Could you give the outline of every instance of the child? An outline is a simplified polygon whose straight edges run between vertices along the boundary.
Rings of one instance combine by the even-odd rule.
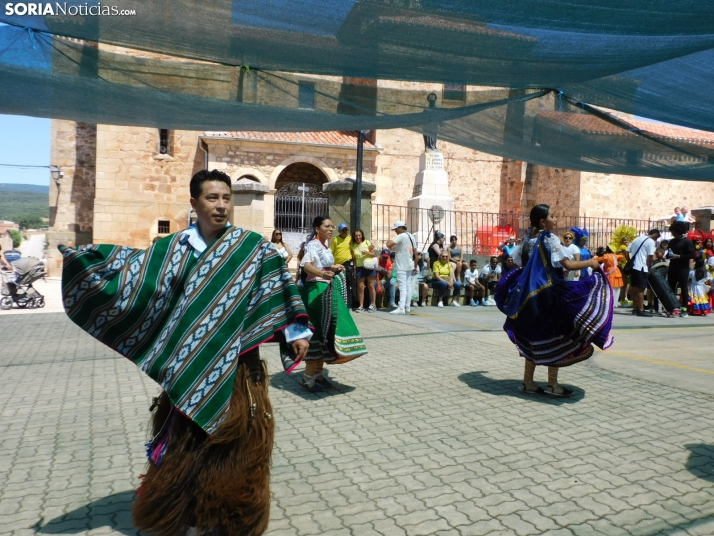
[[[688,305],[689,314],[697,316],[703,316],[707,315],[711,312],[711,308],[709,300],[709,292],[711,285],[711,281],[703,259],[700,258],[695,261],[694,270],[690,271],[689,277],[690,289],[690,299]]]
[[[465,271],[464,276],[465,287],[469,290],[470,296],[470,306],[476,306],[483,305],[483,300],[484,288],[478,280],[479,273],[477,267],[477,261],[474,259],[470,261],[470,267]]]

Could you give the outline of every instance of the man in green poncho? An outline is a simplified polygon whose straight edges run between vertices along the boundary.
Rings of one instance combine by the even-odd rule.
[[[145,251],[113,245],[90,245],[73,250],[64,247],[63,300],[67,314],[80,327],[139,366],[165,389],[153,403],[153,434],[146,448],[150,463],[134,505],[134,523],[144,531],[166,535],[182,534],[191,527],[217,535],[259,535],[266,529],[269,515],[269,469],[274,427],[267,391],[267,373],[258,353],[259,344],[280,341],[283,353],[290,353],[295,362],[301,362],[307,351],[311,335],[305,310],[285,264],[273,246],[256,233],[234,227],[227,221],[232,204],[230,178],[222,172],[203,170],[191,179],[191,203],[199,220],[185,231],[163,238]]]

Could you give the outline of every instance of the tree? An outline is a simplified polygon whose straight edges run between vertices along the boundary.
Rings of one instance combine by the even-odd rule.
[[[10,229],[8,230],[12,238],[13,244],[13,248],[17,248],[21,243],[22,239],[22,237],[19,231],[15,229]]]

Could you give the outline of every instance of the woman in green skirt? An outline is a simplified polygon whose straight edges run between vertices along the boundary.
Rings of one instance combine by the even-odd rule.
[[[306,365],[303,385],[311,392],[319,392],[333,387],[322,373],[324,363],[339,364],[347,362],[367,353],[366,347],[352,318],[347,305],[347,301],[344,266],[335,263],[329,246],[334,228],[332,221],[327,216],[318,216],[313,220],[314,237],[307,242],[303,259],[307,279],[301,291],[302,298],[311,322],[315,329],[305,361]]]

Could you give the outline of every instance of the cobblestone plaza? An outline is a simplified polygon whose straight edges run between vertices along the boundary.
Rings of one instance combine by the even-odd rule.
[[[277,427],[273,458],[270,536],[307,535],[597,535],[714,534],[714,448],[711,347],[712,319],[642,319],[616,314],[614,350],[561,371],[561,382],[577,390],[571,400],[519,395],[523,364],[500,327],[503,317],[495,308],[417,309],[408,318],[376,313],[355,316],[371,353],[352,363],[328,369],[337,391],[320,395],[306,393],[298,383],[299,375],[286,376],[281,370],[275,345],[262,351],[272,372],[271,392]],[[137,534],[131,523],[131,501],[145,467],[144,451],[151,399],[160,389],[136,367],[79,330],[61,313],[31,314],[0,315],[0,534]],[[545,385],[545,371],[537,371],[536,380]]]

